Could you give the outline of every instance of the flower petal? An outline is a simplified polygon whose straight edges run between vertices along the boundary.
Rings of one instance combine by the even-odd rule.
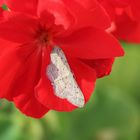
[[[46,68],[49,63],[50,65],[50,57],[49,55],[45,55],[47,63],[44,63],[42,74],[42,78],[39,83],[37,89],[36,87],[37,98],[43,105],[50,109],[53,109],[59,111],[71,111],[77,108],[77,107],[68,102],[66,99],[61,99],[54,94],[53,88],[51,83],[49,79],[47,78],[46,73]],[[96,79],[96,72],[88,66],[81,62],[77,60],[69,58],[69,63],[78,83],[78,84],[83,92],[84,93],[85,101],[87,102],[89,99],[92,93],[94,88],[94,84]]]
[[[47,10],[50,13],[55,17],[55,23],[58,25],[62,25],[66,28],[67,28],[72,25],[73,21],[74,23],[74,18],[70,14],[67,9],[67,8],[62,1],[62,0],[57,1],[55,0],[44,0],[46,1],[39,0],[38,5],[38,14],[39,16]]]
[[[94,69],[95,69],[97,76],[97,78],[101,78],[105,76],[109,75],[112,69],[112,66],[114,62],[114,58],[109,58],[111,59],[99,59],[95,60],[97,59],[93,60],[82,60],[82,61]]]
[[[36,44],[27,44],[20,46],[16,44],[12,44],[11,42],[3,41],[5,40],[0,40],[1,45],[0,48],[0,62],[1,66],[0,71],[0,98],[5,98],[9,100],[14,100],[15,103],[18,108],[24,113],[29,116],[36,117],[34,118],[39,118],[43,116],[48,110],[48,109],[38,102],[35,97],[35,92],[34,90],[40,78],[41,68],[42,60],[41,62],[42,54],[37,48]]]
[[[21,94],[13,99],[15,104],[18,109],[26,115],[34,118],[40,118],[44,116],[49,110],[49,109],[45,107],[41,104],[37,100],[35,97],[35,95],[30,93],[25,93],[27,94]]]
[[[0,0],[0,7],[3,3],[3,0]]]
[[[1,23],[0,21],[0,38],[1,38],[11,41],[15,42],[22,43],[30,42],[34,40],[35,32],[35,31],[37,27],[38,23],[37,19],[35,19],[31,16],[28,16],[24,14],[11,12],[7,11],[5,11],[4,13],[3,11],[4,21],[3,19]]]
[[[3,12],[3,10],[0,6],[0,22],[2,20]]]
[[[107,0],[104,0],[100,1],[101,5],[105,8],[112,20],[115,24],[115,30],[113,34],[119,39],[121,39],[130,42],[135,43],[139,43],[140,41],[140,23],[139,25],[140,14],[139,10],[140,6],[140,1],[138,0]]]
[[[117,17],[120,18],[116,20],[116,27],[117,27],[115,31],[113,33],[117,38],[127,41],[131,42],[140,43],[140,22],[134,21],[129,18],[126,14],[121,15],[123,16]]]
[[[13,94],[14,93],[12,87],[12,83],[13,83],[16,76],[18,76],[18,73],[17,73],[20,67],[21,66],[19,61],[18,60],[16,53],[17,52],[17,48],[18,44],[14,44],[11,42],[10,42],[0,39],[0,65],[1,63],[0,70],[0,98],[7,98],[8,100],[12,100]],[[19,84],[18,82],[17,84]]]
[[[75,29],[84,27],[93,26],[97,28],[105,29],[109,27],[110,25],[110,20],[104,9],[102,8],[96,0],[83,0],[85,1],[77,0],[71,0],[73,1],[67,0],[61,0],[63,1],[65,5],[68,9],[71,14],[75,19],[75,21],[74,25],[71,25],[76,27],[72,27]]]
[[[26,0],[22,1],[18,0],[4,0],[5,4],[7,4],[8,7],[13,11],[26,13],[27,14],[36,15],[38,0]]]
[[[101,30],[93,28],[84,28],[86,29],[81,29],[67,37],[61,38],[57,37],[55,40],[55,43],[63,48],[64,51],[72,56],[79,58],[88,59],[96,59],[109,58],[113,57],[122,56],[124,53],[119,43],[114,37],[107,33]]]
[[[140,7],[140,1],[138,0],[135,0],[131,1],[131,7],[135,18],[136,17],[138,21],[140,18],[140,9],[139,11]]]
[[[75,0],[71,1],[67,0],[51,1],[53,0],[44,0],[46,1],[39,0],[38,9],[38,14],[39,14],[46,10],[53,14],[55,16],[56,20],[56,24],[60,24],[64,26],[65,28],[66,29],[75,30],[79,28],[90,26],[94,26],[100,28],[104,28],[104,29],[110,26],[110,21],[106,13],[100,5],[94,0],[87,0],[83,1],[79,0]],[[101,18],[98,18],[99,17]]]

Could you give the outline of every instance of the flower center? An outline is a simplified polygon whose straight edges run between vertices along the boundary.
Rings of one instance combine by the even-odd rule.
[[[39,38],[39,42],[44,45],[48,45],[50,41],[50,37],[48,33],[46,32],[42,32],[42,33]]]
[[[44,47],[46,47],[51,44],[52,39],[52,35],[49,30],[41,29],[39,29],[37,33],[37,41],[39,45],[39,46]]]

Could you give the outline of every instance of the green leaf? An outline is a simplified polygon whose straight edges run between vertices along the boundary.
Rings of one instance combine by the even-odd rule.
[[[9,10],[9,9],[6,4],[3,4],[2,7],[3,10]]]

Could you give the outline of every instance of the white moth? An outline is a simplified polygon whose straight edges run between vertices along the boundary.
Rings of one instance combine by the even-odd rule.
[[[55,94],[56,96],[62,99],[66,99],[72,104],[78,107],[83,107],[85,103],[84,97],[83,94],[76,81],[68,63],[64,53],[59,47],[55,47],[52,51],[50,55],[51,60],[51,64],[47,67],[47,75],[52,84],[53,88],[54,88]]]

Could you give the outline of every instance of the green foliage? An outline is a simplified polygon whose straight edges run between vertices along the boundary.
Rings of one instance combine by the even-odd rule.
[[[70,113],[61,113],[52,111],[47,114],[45,118],[38,120],[28,118],[21,114],[11,103],[7,103],[6,101],[2,102],[3,105],[1,105],[3,109],[0,112],[0,140],[56,140],[140,140],[140,46],[130,45],[123,43],[123,45],[126,51],[126,56],[117,60],[114,66],[112,74],[108,77],[98,80],[95,91],[90,101],[84,109],[80,109]]]
[[[8,9],[7,5],[3,4],[2,7],[4,10],[8,10]]]

